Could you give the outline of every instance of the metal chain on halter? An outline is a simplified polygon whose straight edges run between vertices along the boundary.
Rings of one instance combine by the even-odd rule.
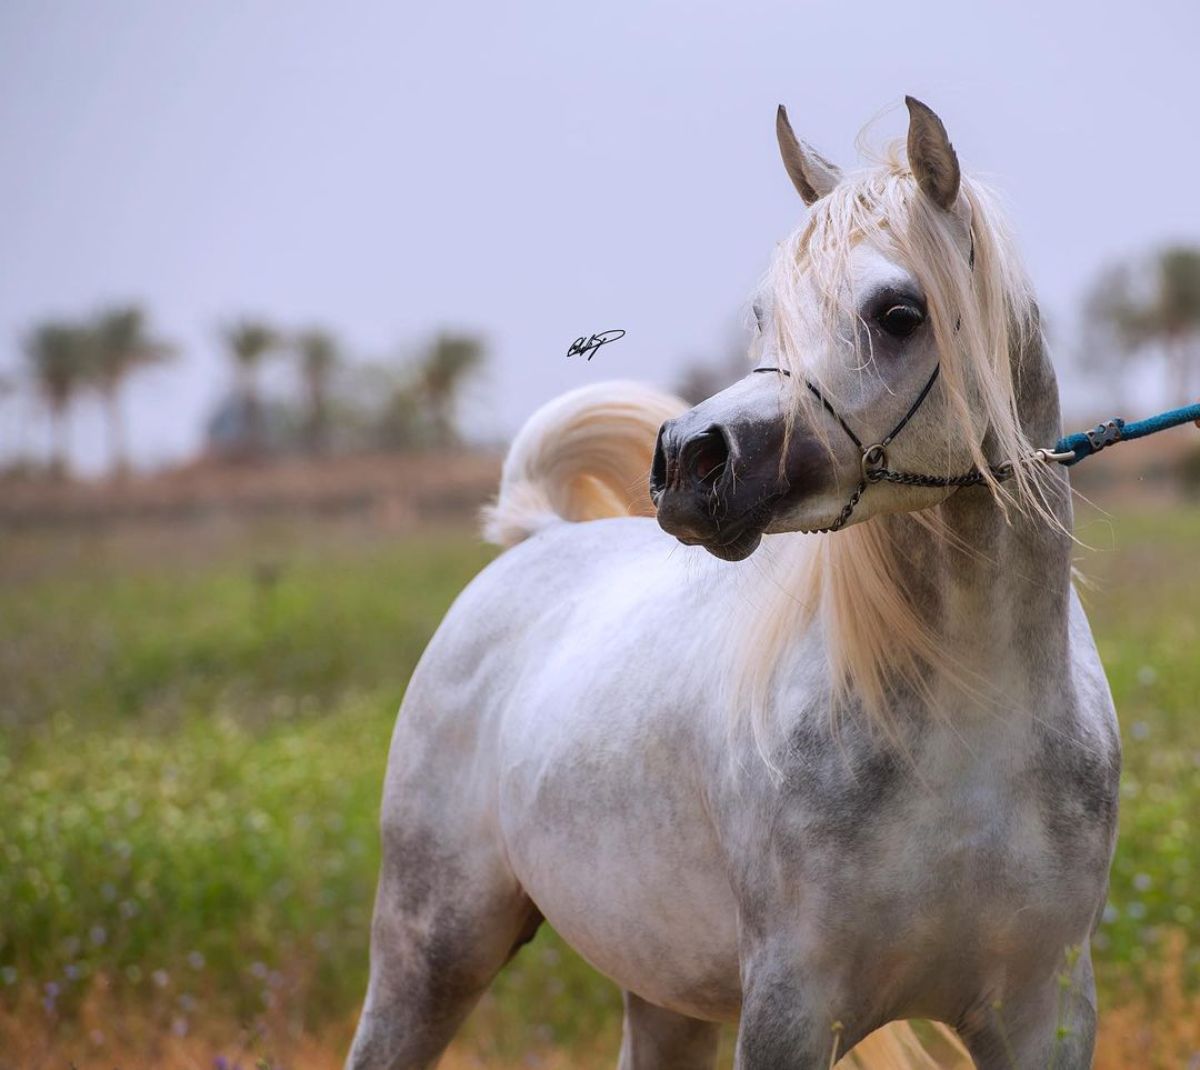
[[[864,446],[862,441],[815,384],[806,379],[806,386],[839,425],[861,453],[861,479],[837,518],[828,528],[815,529],[820,533],[836,532],[847,524],[870,484],[885,482],[902,485],[932,488],[962,487],[983,484],[988,479],[976,466],[961,475],[937,476],[892,470],[887,465],[887,448],[907,425],[931,392],[940,372],[940,362],[935,368],[918,396],[903,417],[883,439],[871,446]],[[990,465],[988,471],[992,478],[1002,482],[1012,476],[1012,464]],[[790,377],[790,370],[775,367],[754,368],[758,372],[775,372]]]
[[[850,520],[869,483],[865,480],[860,482],[858,486],[851,496],[848,502],[831,526],[824,528],[814,529],[816,533],[826,534],[838,531]]]

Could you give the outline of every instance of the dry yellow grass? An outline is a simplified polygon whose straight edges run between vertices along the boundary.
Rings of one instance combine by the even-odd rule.
[[[293,1028],[282,1008],[250,1029],[231,1021],[209,1021],[193,1027],[185,1037],[174,1034],[169,1023],[149,1009],[117,1006],[100,985],[94,986],[75,1024],[62,1028],[47,1016],[32,989],[9,1011],[0,1011],[0,1070],[212,1070],[220,1065],[247,1070],[268,1067],[272,1070],[341,1070],[353,1031],[353,1018],[315,1035]],[[1095,1070],[1173,1070],[1194,1065],[1200,1056],[1200,993],[1187,991],[1184,984],[1184,937],[1175,933],[1151,989],[1102,1014]],[[500,1060],[485,1053],[469,1039],[455,1043],[440,1065],[440,1070],[612,1070],[619,1041],[615,1035],[604,1035],[571,1050],[548,1048],[527,1052],[514,1060]],[[900,1070],[966,1070],[971,1065],[962,1055],[944,1051],[938,1060],[921,1056],[902,1038],[881,1030],[857,1049],[856,1055],[872,1055],[871,1066]],[[857,1070],[859,1063],[853,1054],[838,1065],[844,1070]]]
[[[1177,1070],[1200,1066],[1200,992],[1187,990],[1185,979],[1186,934],[1177,929],[1167,935],[1165,952],[1159,964],[1151,970],[1151,983],[1105,1014],[1102,1019],[1101,1039],[1095,1063],[1095,1070]]]

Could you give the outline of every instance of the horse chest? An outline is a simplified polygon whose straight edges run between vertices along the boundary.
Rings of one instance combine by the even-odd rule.
[[[787,777],[768,828],[769,842],[759,846],[769,862],[749,867],[748,896],[777,904],[765,927],[795,928],[793,939],[830,976],[849,963],[858,974],[878,972],[877,983],[861,990],[886,993],[914,1013],[945,1012],[962,991],[978,991],[996,965],[1038,961],[1084,939],[1103,893],[1113,809],[1090,807],[1087,800],[1115,792],[1115,782],[1098,789],[1095,768],[1047,765],[1034,754],[990,753],[984,761],[957,750],[952,761],[930,746],[919,763],[865,748],[839,752],[811,749]],[[775,883],[774,891],[761,896],[763,883]]]

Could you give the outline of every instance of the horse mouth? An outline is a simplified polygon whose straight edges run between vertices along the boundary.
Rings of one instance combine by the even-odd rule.
[[[684,498],[683,507],[665,500],[663,492],[652,487],[651,496],[658,508],[658,521],[663,530],[685,545],[702,547],[720,560],[739,562],[750,556],[758,547],[771,520],[781,495],[776,491],[758,498],[751,507],[732,516],[725,511],[712,508],[715,498],[705,502]]]
[[[707,551],[720,559],[731,562],[736,562],[744,560],[756,550],[761,542],[763,534],[762,529],[745,529],[727,541],[717,542],[706,542],[702,544]]]
[[[725,561],[738,562],[748,558],[760,545],[765,530],[770,522],[780,495],[777,491],[759,499],[753,506],[737,517],[733,524],[727,524],[723,531],[719,526],[710,539],[698,540],[709,553]]]
[[[703,536],[690,531],[672,533],[677,540],[684,545],[701,547],[722,560],[734,562],[743,560],[752,554],[761,542],[764,528],[744,525],[733,535],[719,532],[711,536]]]

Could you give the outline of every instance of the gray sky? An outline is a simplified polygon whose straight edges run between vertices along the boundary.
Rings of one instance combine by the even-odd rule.
[[[854,163],[854,138],[870,119],[876,143],[904,132],[903,93],[920,96],[943,116],[964,166],[1004,191],[1062,358],[1073,347],[1078,300],[1102,263],[1169,239],[1200,240],[1200,96],[1197,86],[1200,4],[1179,2],[837,3],[698,2],[369,3],[4,0],[0,31],[0,374],[21,367],[20,336],[42,315],[83,313],[108,300],[144,300],[161,332],[185,346],[182,360],[140,376],[128,395],[134,453],[143,464],[181,457],[197,445],[205,413],[229,382],[215,327],[245,311],[291,326],[325,322],[364,356],[382,355],[446,325],[481,330],[491,341],[494,363],[468,409],[478,433],[509,434],[535,404],[598,377],[640,377],[670,384],[687,358],[721,352],[746,294],[803,210],[779,163],[772,127],[776,103],[786,103],[798,134],[844,165]],[[45,440],[44,420],[30,403],[0,402],[0,451]],[[98,414],[89,408],[75,421],[75,454],[86,470],[103,464]],[[563,357],[574,336],[617,326],[629,333],[587,363]],[[1073,396],[1095,397],[1106,385],[1072,380]]]

